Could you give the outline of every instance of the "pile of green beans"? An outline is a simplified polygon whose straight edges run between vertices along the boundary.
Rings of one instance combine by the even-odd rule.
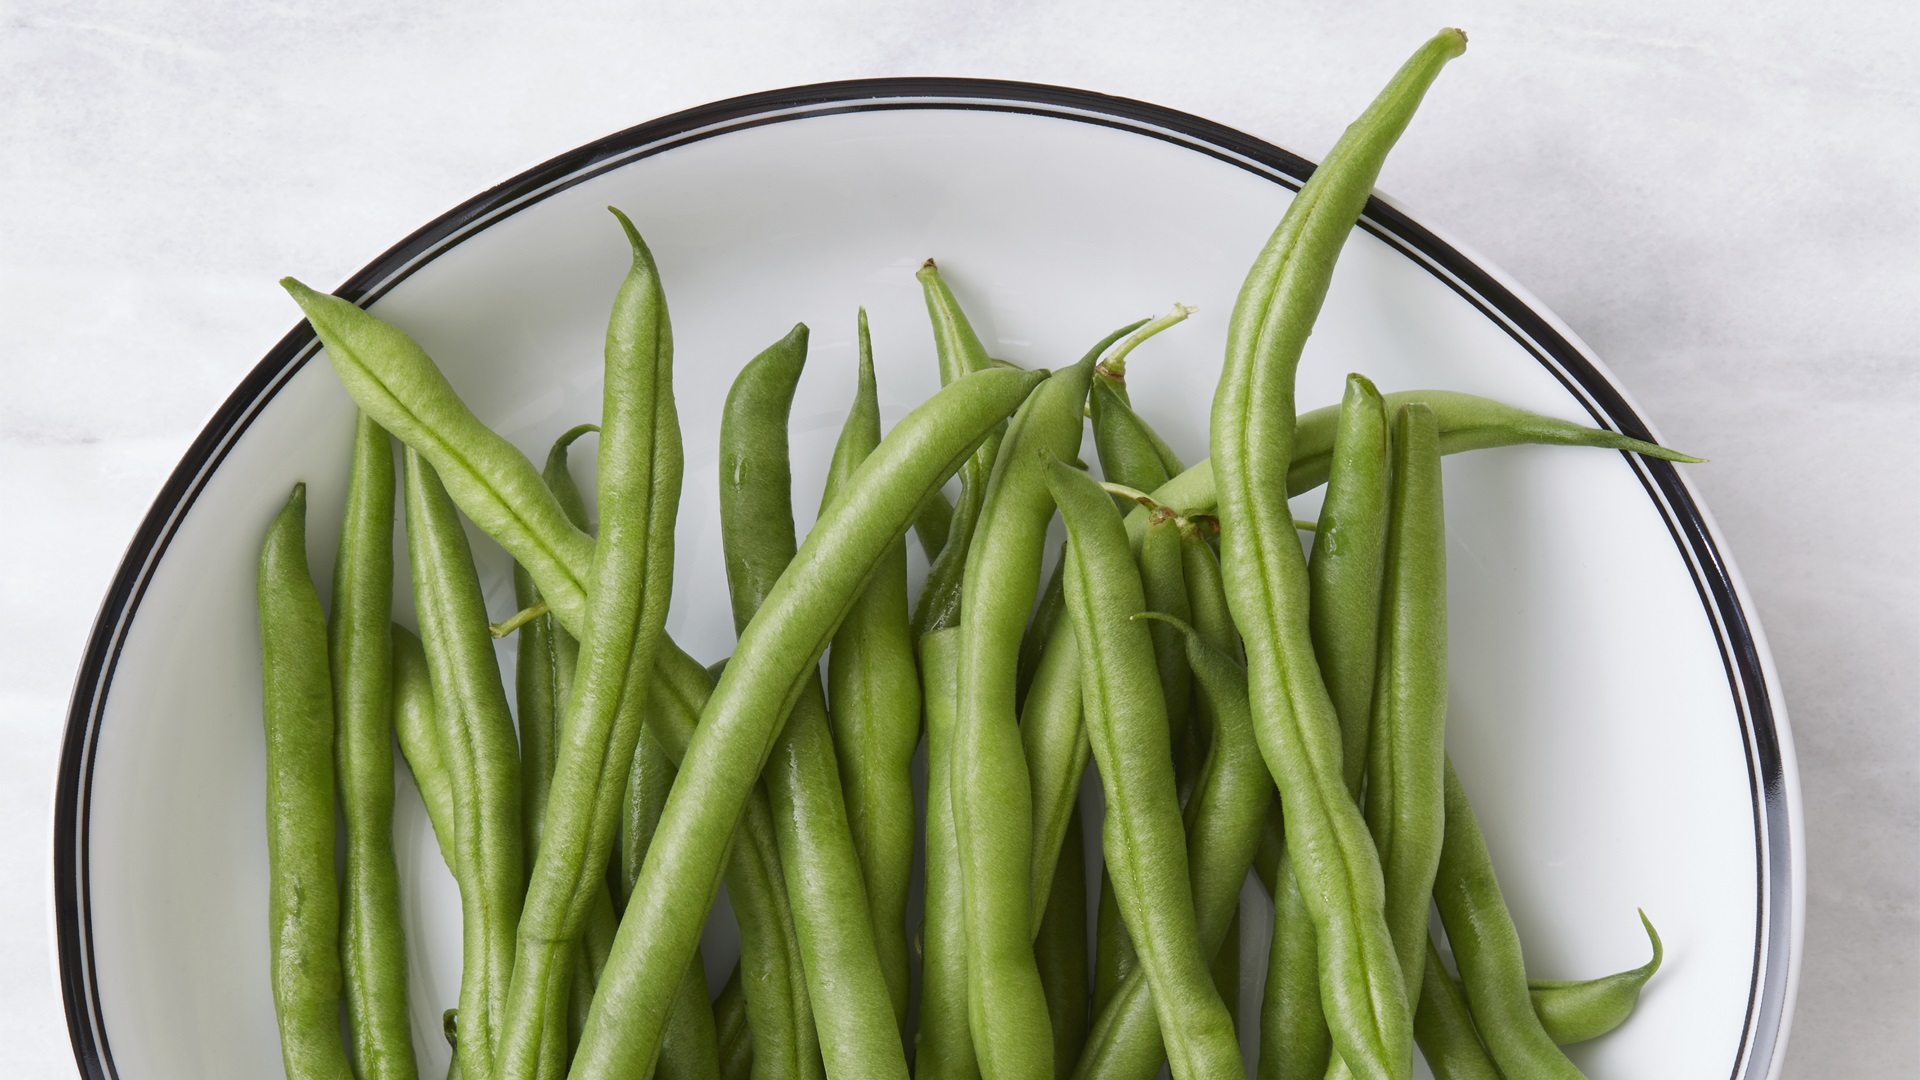
[[[1294,374],[1338,259],[1387,154],[1464,35],[1448,29],[1418,50],[1302,187],[1248,275],[1232,314],[1205,459],[1188,467],[1127,393],[1128,357],[1193,313],[1185,304],[1099,337],[1077,362],[1027,367],[994,358],[931,259],[919,271],[942,389],[885,429],[869,318],[858,311],[853,394],[811,530],[796,534],[788,422],[811,345],[804,323],[745,363],[728,394],[718,435],[720,529],[736,649],[709,668],[667,636],[683,461],[665,286],[637,226],[615,209],[630,258],[608,322],[601,416],[560,433],[541,468],[476,418],[429,355],[397,325],[286,279],[359,411],[329,612],[307,564],[303,483],[268,526],[257,569],[267,776],[271,982],[287,1076],[412,1080],[441,1031],[413,1032],[392,829],[396,740],[461,899],[462,977],[443,1031],[463,1080],[1152,1080],[1207,1080],[1246,1073],[1238,1031],[1257,1025],[1259,1077],[1408,1080],[1416,1044],[1440,1078],[1579,1076],[1560,1046],[1603,1036],[1628,1019],[1664,954],[1650,920],[1651,962],[1591,981],[1532,981],[1466,790],[1448,759],[1444,455],[1518,444],[1589,446],[1691,462],[1671,450],[1450,390],[1381,391],[1355,373],[1340,404],[1295,415]],[[516,613],[488,612],[465,522],[512,554]],[[724,880],[741,951],[715,996],[699,943]],[[1242,893],[1251,870],[1273,902],[1265,973],[1241,970]],[[393,623],[395,517],[403,521],[417,630]],[[596,522],[568,467],[571,447],[597,432]],[[1324,483],[1317,521],[1296,522],[1287,500]],[[517,634],[511,705],[493,638]],[[916,532],[927,572],[916,596],[907,532]],[[1102,483],[1079,457],[1089,432]]]

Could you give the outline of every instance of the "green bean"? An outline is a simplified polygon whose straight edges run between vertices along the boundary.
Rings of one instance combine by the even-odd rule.
[[[1192,681],[1182,633],[1175,624],[1156,620],[1147,624],[1172,738],[1177,785],[1183,806],[1206,754],[1203,738],[1191,721]],[[1193,617],[1186,587],[1179,529],[1174,512],[1163,507],[1151,516],[1138,558],[1140,576],[1145,592],[1146,610],[1168,615],[1183,625]]]
[[[960,500],[950,516],[946,539],[931,564],[912,614],[912,630],[916,640],[930,631],[957,623],[966,559],[981,513],[989,479],[1006,428],[1001,424],[993,429],[960,470]],[[949,385],[964,374],[985,370],[994,365],[932,259],[928,259],[918,273],[932,324],[942,385]]]
[[[1437,1080],[1500,1080],[1500,1074],[1488,1056],[1475,1028],[1462,992],[1447,971],[1429,936],[1425,944],[1426,950],[1419,1001],[1415,1017],[1415,1034],[1422,1053]]]
[[[1107,795],[1104,845],[1117,902],[1129,930],[1157,1010],[1173,1075],[1179,1079],[1239,1075],[1243,1071],[1231,1016],[1212,983],[1193,892],[1188,851],[1174,785],[1170,741],[1146,626],[1130,617],[1144,608],[1144,592],[1129,554],[1120,518],[1099,484],[1056,459],[1048,463],[1046,479],[1069,530],[1066,600],[1082,655],[1085,723]],[[1210,929],[1217,950],[1227,917]]]
[[[925,723],[928,737],[924,912],[920,935],[922,977],[915,1047],[916,1080],[976,1080],[980,1075],[968,1020],[966,958],[959,859],[951,803],[951,763],[960,640],[958,627],[932,631],[919,639]]]
[[[528,568],[546,599],[576,633],[585,624],[592,541],[570,525],[536,470],[519,450],[481,423],[465,405],[423,349],[402,331],[342,298],[321,294],[290,277],[281,282],[306,314],[344,386],[363,411],[408,446],[421,453],[440,475],[455,503],[488,535],[500,542],[515,560]],[[469,1073],[466,1080],[487,1080]]]
[[[651,730],[646,730],[638,741],[628,777],[618,840],[616,898],[623,907],[638,876],[676,772],[671,761]]]
[[[912,528],[929,563],[935,560],[947,541],[953,524],[954,508],[939,489],[929,492],[915,516]]]
[[[426,655],[419,639],[404,627],[391,625],[393,726],[403,754],[423,802],[441,854],[449,872],[458,878],[458,867],[452,785],[440,742],[438,712],[435,704]]]
[[[660,1080],[719,1080],[721,1067],[717,1042],[716,1025],[700,952],[696,949],[673,1000],[663,1040],[662,1050],[655,1074]]]
[[[1433,894],[1459,969],[1471,1014],[1491,1057],[1505,1076],[1576,1078],[1581,1075],[1542,1027],[1529,996],[1520,942],[1501,893],[1484,840],[1466,793],[1449,761],[1444,767],[1446,829]]]
[[[1365,816],[1379,854],[1386,891],[1385,912],[1410,1002],[1417,1002],[1426,954],[1428,914],[1444,831],[1444,738],[1447,692],[1447,635],[1444,519],[1437,428],[1430,408],[1416,404],[1403,407],[1395,417],[1392,440],[1391,523],[1387,531],[1384,582],[1379,592],[1379,659],[1367,769]]]
[[[817,665],[803,674],[799,695],[774,743],[765,775],[815,1019],[828,1075],[838,1077],[907,1077],[907,1066],[847,811]],[[720,425],[720,498],[721,536],[736,630],[745,630],[796,551],[788,444],[788,412],[806,357],[807,330],[803,324],[744,366],[729,392]],[[888,562],[901,543],[898,538],[879,562]]]
[[[904,538],[888,553],[835,636],[828,661],[828,688],[832,711],[832,735],[844,773],[847,815],[872,914],[876,944],[897,1024],[904,1029],[908,1006],[909,966],[905,921],[915,830],[912,760],[920,738],[920,684],[909,626],[906,549]],[[829,502],[881,438],[880,417],[866,314],[863,308],[858,315],[859,370],[855,400],[833,455],[822,503]]]
[[[1464,50],[1465,36],[1446,29],[1415,54],[1359,120],[1351,125],[1291,204],[1249,273],[1230,319],[1226,362],[1213,405],[1211,437],[1223,530],[1223,568],[1236,621],[1246,638],[1253,708],[1262,748],[1287,808],[1285,831],[1319,946],[1322,999],[1338,1054],[1355,1073],[1370,1080],[1408,1077],[1412,1067],[1412,1018],[1385,919],[1381,872],[1359,811],[1344,786],[1337,716],[1314,661],[1306,620],[1307,570],[1285,494],[1295,443],[1294,371],[1327,289],[1338,253],[1364,206],[1384,158],[1444,63]]]
[[[501,1056],[509,1076],[531,1073],[554,999],[570,981],[564,964],[601,888],[620,815],[624,784],[643,722],[641,706],[671,597],[673,537],[682,473],[679,427],[672,389],[672,340],[665,299],[651,253],[630,220],[614,209],[632,251],[632,264],[616,295],[606,337],[604,402],[598,453],[599,533],[593,548],[588,621],[566,713],[544,828],[545,837],[526,892]]]
[[[1556,1044],[1565,1045],[1589,1040],[1609,1032],[1625,1021],[1637,1003],[1642,988],[1662,964],[1663,948],[1658,932],[1642,910],[1640,917],[1652,946],[1652,958],[1645,965],[1600,978],[1580,981],[1529,980],[1530,999],[1544,1029]]]
[[[1254,737],[1244,674],[1235,662],[1206,639],[1231,640],[1215,627],[1206,632],[1149,611],[1135,619],[1161,622],[1180,635],[1183,652],[1208,715],[1214,718],[1216,734],[1183,814],[1182,826],[1188,855],[1187,890],[1195,915],[1196,944],[1209,969],[1209,981],[1226,1012],[1230,1036],[1238,998],[1237,960],[1219,961],[1224,952],[1238,953],[1239,896],[1259,843],[1274,791]],[[1151,968],[1127,974],[1107,1005],[1096,1016],[1088,1046],[1073,1076],[1106,1080],[1151,1080],[1167,1056],[1162,1023],[1156,1019],[1160,990],[1150,986]],[[1202,609],[1218,608],[1218,603],[1202,603]]]
[[[1077,808],[1070,814],[1053,881],[1057,886],[1048,893],[1035,942],[1036,961],[1047,1004],[1054,1053],[1053,1076],[1066,1077],[1080,1056],[1087,1035],[1090,984],[1087,930],[1086,860],[1081,818]]]
[[[749,1080],[754,1050],[742,980],[742,967],[737,964],[713,1004],[722,1080]]]
[[[756,783],[750,793],[728,854],[726,881],[742,944],[740,966],[751,1045],[751,1073],[758,1080],[815,1080],[822,1075],[820,1052],[780,859],[773,816],[764,788]],[[713,687],[713,676],[669,639],[662,639],[646,706],[647,731],[677,769],[684,758]],[[740,1056],[729,1049],[729,1059]]]
[[[1259,1080],[1316,1080],[1326,1074],[1333,1051],[1332,1037],[1322,1007],[1318,967],[1318,952],[1310,916],[1290,859],[1283,850],[1270,894],[1274,900],[1274,924],[1262,997],[1260,1054],[1256,1069]]]
[[[1044,475],[1045,456],[1072,456],[1082,438],[1084,405],[1092,366],[1124,329],[1100,342],[1076,364],[1053,373],[1022,406],[1009,427],[990,480],[961,581],[960,623],[962,634],[953,770],[953,811],[961,858],[969,978],[969,1016],[982,1073],[986,1080],[1013,1080],[1046,1074],[1052,1063],[1051,1033],[1032,946],[1037,920],[1032,896],[1009,885],[1031,870],[1034,826],[1029,775],[1015,709],[1015,684],[1020,638],[1037,593],[1047,526],[1054,512]]]
[[[1388,414],[1407,404],[1420,401],[1433,409],[1440,428],[1440,447],[1442,455],[1518,445],[1544,445],[1612,449],[1666,461],[1698,464],[1702,459],[1609,431],[1534,413],[1467,393],[1442,390],[1410,390],[1382,395]],[[1328,481],[1341,406],[1336,404],[1300,414],[1294,433],[1291,462],[1286,479],[1288,496],[1300,495]],[[1217,491],[1212,459],[1200,461],[1150,493],[1154,502],[1194,513],[1209,513],[1217,508]],[[1136,548],[1145,529],[1147,510],[1136,508],[1128,517],[1129,536]]]
[[[461,1071],[470,1080],[488,1080],[496,1075],[496,1056],[514,962],[513,943],[525,888],[524,838],[520,822],[519,763],[512,717],[497,668],[479,581],[457,512],[431,465],[410,446],[403,457],[406,486],[406,518],[415,602],[438,715],[441,745],[453,795],[456,880],[462,893],[463,968],[460,995]]]
[[[1383,400],[1369,379],[1354,373],[1348,377],[1335,437],[1328,482],[1308,567],[1310,585],[1309,628],[1319,666],[1341,726],[1345,784],[1358,801],[1368,757],[1368,725],[1374,705],[1376,664],[1382,615],[1381,597],[1388,529],[1389,453],[1388,418]]]
[[[398,874],[392,847],[393,798],[391,649],[390,636],[395,484],[392,445],[387,433],[362,413],[357,418],[352,470],[334,575],[328,656],[337,716],[335,751],[340,800],[347,838],[341,933],[341,956],[349,1023],[360,1080],[412,1080],[417,1074],[407,1010],[406,953],[400,915]]]
[[[1021,710],[1019,731],[1024,759],[1028,762],[1033,836],[1029,875],[1031,902],[1032,933],[1038,934],[1041,916],[1050,903],[1051,891],[1091,751],[1082,721],[1079,653],[1069,618],[1054,619],[1031,687]]]
[[[339,887],[335,876],[334,699],[328,660],[328,630],[309,571],[305,547],[306,488],[299,482],[267,531],[260,555],[257,581],[267,775],[266,808],[269,869],[269,929],[272,991],[286,1075],[294,1080],[352,1077],[338,1022],[342,988],[338,917]]]
[[[1055,626],[1064,607],[1064,596],[1061,569],[1064,552],[1064,541],[1042,589],[1032,617],[1021,643],[1016,676],[1016,695],[1023,708]],[[1036,895],[1036,903],[1042,899]]]

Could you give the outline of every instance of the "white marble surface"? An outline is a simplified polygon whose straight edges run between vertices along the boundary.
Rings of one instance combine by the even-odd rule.
[[[1794,721],[1808,817],[1809,911],[1800,999],[1786,1076],[1910,1077],[1920,1064],[1920,583],[1914,567],[1920,507],[1913,439],[1920,415],[1920,19],[1907,4],[1482,3],[1415,5],[888,3],[663,5],[659,4],[83,3],[13,0],[0,9],[0,499],[11,508],[0,555],[0,1075],[60,1077],[74,1072],[52,968],[48,846],[52,781],[71,678],[98,602],[132,531],[178,455],[233,385],[295,319],[276,277],[334,283],[428,218],[489,183],[604,132],[722,96],[804,82],[869,75],[956,74],[1047,81],[1142,98],[1217,119],[1316,157],[1410,47],[1444,20],[1469,29],[1473,48],[1447,74],[1381,180],[1384,191],[1528,284],[1612,365],[1671,442],[1714,460],[1691,474],[1716,514],[1768,630]]]

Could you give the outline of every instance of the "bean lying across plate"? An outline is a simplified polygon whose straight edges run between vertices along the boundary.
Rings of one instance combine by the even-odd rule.
[[[738,643],[712,674],[667,635],[682,468],[666,290],[639,228],[615,210],[632,258],[608,324],[602,416],[559,435],[543,470],[476,418],[428,354],[399,327],[286,279],[361,412],[330,618],[306,564],[302,485],[267,530],[259,567],[274,997],[288,1076],[406,1080],[416,1075],[392,841],[391,744],[396,736],[462,900],[463,978],[446,1026],[463,1080],[746,1080],[1149,1080],[1166,1063],[1178,1080],[1240,1075],[1240,892],[1252,868],[1275,902],[1256,1071],[1265,1079],[1331,1076],[1407,1080],[1416,1041],[1439,1077],[1578,1076],[1558,1045],[1597,1037],[1624,1022],[1663,955],[1650,921],[1651,963],[1587,982],[1532,982],[1465,790],[1446,759],[1447,649],[1442,455],[1529,443],[1601,447],[1690,462],[1671,450],[1450,390],[1381,391],[1355,373],[1340,404],[1296,415],[1293,376],[1339,255],[1388,152],[1465,36],[1447,29],[1421,47],[1329,153],[1288,209],[1242,286],[1214,399],[1208,459],[1188,468],[1126,391],[1128,357],[1192,313],[1186,305],[1107,334],[1076,362],[1033,371],[992,357],[931,259],[919,270],[943,388],[884,433],[869,320],[859,311],[855,392],[811,531],[795,535],[787,416],[810,349],[804,324],[744,365],[728,397],[719,433],[720,533]],[[519,612],[492,629],[517,634],[517,739],[461,514],[513,555]],[[698,944],[724,877],[741,943],[740,963],[713,997]],[[391,624],[394,446],[397,439],[418,634]],[[597,430],[597,528],[568,469],[569,447]],[[1091,764],[1106,801],[1097,847],[1079,797]],[[916,531],[930,567],[917,598],[908,588],[907,531]],[[1288,499],[1326,483],[1318,521],[1295,522]],[[346,831],[346,886],[334,879],[335,782]],[[1458,980],[1427,925],[1436,900]],[[1090,426],[1104,485],[1077,458]],[[908,923],[916,865],[926,897],[919,925]],[[1046,573],[1056,512],[1069,538]],[[924,835],[913,782],[925,747]]]

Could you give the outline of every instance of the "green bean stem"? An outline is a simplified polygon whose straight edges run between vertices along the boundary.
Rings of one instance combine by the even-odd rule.
[[[908,1072],[894,1009],[883,969],[816,664],[803,675],[800,693],[774,743],[765,776],[813,1010],[828,1075],[839,1077],[904,1078]],[[746,364],[728,393],[720,428],[720,492],[721,536],[736,629],[744,632],[796,552],[788,442],[788,412],[806,357],[808,330],[802,324]]]
[[[338,1023],[342,985],[338,915],[339,887],[335,874],[335,705],[328,659],[328,628],[309,571],[305,545],[306,488],[299,482],[267,531],[258,564],[257,591],[262,659],[263,720],[267,763],[266,820],[268,841],[270,977],[285,1072],[293,1080],[351,1080],[352,1075]]]
[[[1412,1069],[1412,1018],[1385,919],[1381,871],[1362,817],[1343,783],[1338,719],[1314,660],[1307,620],[1308,573],[1287,502],[1288,474],[1295,455],[1295,368],[1327,290],[1340,249],[1364,206],[1382,163],[1444,63],[1464,50],[1465,35],[1446,29],[1412,56],[1364,115],[1349,128],[1292,202],[1250,271],[1230,318],[1226,362],[1214,401],[1210,438],[1222,519],[1223,567],[1235,618],[1246,639],[1256,730],[1287,809],[1284,828],[1319,946],[1322,998],[1337,1052],[1356,1074],[1369,1080],[1406,1080]]]
[[[392,848],[393,782],[392,646],[390,640],[396,467],[389,435],[364,414],[358,414],[346,509],[334,575],[329,650],[337,724],[335,751],[341,809],[347,832],[341,954],[349,1023],[360,1080],[412,1080],[418,1075],[407,1008],[407,961],[400,912],[398,873]]]
[[[1491,1057],[1505,1076],[1574,1078],[1581,1075],[1546,1033],[1531,1003],[1519,938],[1499,888],[1490,856],[1466,793],[1450,761],[1444,764],[1444,838],[1433,894],[1460,973],[1470,1012]]]
[[[1220,961],[1224,952],[1238,952],[1237,934],[1240,893],[1260,842],[1261,831],[1275,792],[1254,738],[1244,671],[1211,641],[1231,641],[1217,626],[1205,631],[1150,612],[1137,617],[1162,623],[1178,635],[1205,710],[1214,720],[1216,733],[1182,817],[1188,857],[1188,888],[1193,906],[1199,952],[1209,963],[1211,980],[1231,1023],[1238,999],[1238,961]],[[1151,1080],[1168,1056],[1156,1007],[1160,992],[1150,984],[1151,969],[1129,972],[1095,1020],[1086,1051],[1072,1075],[1087,1080]],[[1203,611],[1219,605],[1202,602]]]
[[[914,1069],[917,1080],[976,1080],[980,1076],[968,1019],[966,958],[958,846],[954,833],[951,797],[951,765],[959,651],[959,628],[952,627],[927,633],[919,639],[922,698],[927,734],[927,786],[924,914],[920,933],[921,983]]]
[[[875,939],[898,1026],[905,1027],[908,1006],[909,966],[905,921],[915,830],[912,759],[920,738],[920,684],[909,627],[906,548],[904,538],[891,549],[834,637],[828,663],[828,690],[832,713],[832,735],[844,773],[847,813],[873,919]],[[822,504],[829,502],[882,438],[867,316],[863,308],[858,315],[859,366],[855,399],[832,459]]]
[[[489,1080],[497,1075],[495,1056],[504,1024],[514,959],[514,940],[526,887],[523,832],[520,824],[519,759],[512,717],[496,663],[478,576],[457,511],[430,463],[409,447],[403,456],[406,485],[406,521],[415,601],[439,722],[439,735],[452,794],[456,877],[462,896],[463,967],[459,1002],[461,1072],[469,1080]]]
[[[1069,530],[1066,600],[1083,658],[1083,691],[1088,734],[1107,796],[1104,845],[1116,896],[1153,998],[1173,1075],[1180,1079],[1242,1075],[1243,1069],[1231,1016],[1215,988],[1196,907],[1188,849],[1174,785],[1170,740],[1147,627],[1130,616],[1144,609],[1144,593],[1130,554],[1120,516],[1098,483],[1056,459],[1047,463],[1046,479]],[[1231,912],[1219,912],[1218,925],[1207,925],[1217,951]],[[1243,880],[1259,830],[1254,828],[1235,881]]]
[[[1125,381],[1125,356],[1137,346],[1155,334],[1185,319],[1195,309],[1176,304],[1171,312],[1140,327],[1097,366],[1090,388],[1088,410],[1098,456],[1105,479],[1144,491],[1153,490],[1184,469],[1177,455],[1132,408]]]

